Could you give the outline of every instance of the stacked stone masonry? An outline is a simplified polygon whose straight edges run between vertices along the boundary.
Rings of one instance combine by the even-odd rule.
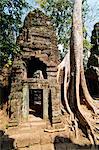
[[[47,121],[49,121],[49,111],[52,115],[51,117],[52,123],[52,124],[56,124],[61,121],[60,120],[60,95],[61,97],[60,90],[60,86],[57,82],[56,80],[57,70],[57,66],[59,63],[59,55],[57,47],[57,41],[56,36],[49,18],[39,10],[33,10],[35,11],[31,12],[26,16],[23,27],[20,32],[17,42],[19,44],[22,51],[21,54],[14,58],[14,60],[12,68],[11,83],[11,90],[9,98],[10,111],[12,120],[16,120],[18,122],[22,121],[24,119],[28,120],[29,112],[29,101],[30,89],[42,89],[43,91],[43,118]]]
[[[91,42],[93,46],[92,46],[91,50],[91,54],[88,61],[88,68],[86,74],[88,81],[90,93],[93,95],[95,95],[99,96],[99,23],[96,23],[94,26],[94,30],[92,32]]]

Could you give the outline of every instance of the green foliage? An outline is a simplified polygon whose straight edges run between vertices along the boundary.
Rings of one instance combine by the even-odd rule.
[[[72,2],[68,0],[67,1],[65,0],[46,0],[40,1],[42,0],[37,0],[37,1],[40,5],[45,10],[46,14],[50,16],[53,24],[55,28],[57,35],[58,39],[58,43],[63,45],[64,50],[63,51],[67,49],[68,49],[69,40],[70,38],[70,33],[72,32],[70,32],[72,16]]]
[[[0,3],[0,52],[1,58],[0,62],[1,62],[0,66],[3,66],[6,62],[7,64],[7,62],[11,64],[11,59],[13,59],[13,56],[19,52],[20,50],[20,49],[16,43],[16,38],[17,36],[22,23],[21,19],[23,12],[24,9],[29,8],[28,3],[24,0],[1,0]]]
[[[16,43],[16,38],[18,35],[19,30],[21,27],[22,23],[21,19],[25,9],[29,8],[28,3],[25,1],[27,0],[1,0],[0,3],[0,58],[1,58],[0,62],[1,62],[0,66],[1,66],[5,63],[8,63],[10,66],[12,62],[11,59],[13,60],[14,55],[20,52],[20,49]],[[46,14],[50,16],[52,20],[53,24],[57,34],[58,40],[58,44],[60,44],[63,46],[63,50],[62,55],[68,49],[69,45],[71,31],[72,13],[72,8],[73,4],[72,4],[71,0],[35,0],[36,2],[40,4],[41,8],[43,8],[44,11],[45,9]],[[86,4],[86,0],[84,0],[83,7],[83,20],[85,20],[85,16],[87,12],[88,9]]]
[[[62,55],[64,55],[69,48],[71,32],[72,18],[72,12],[73,4],[71,0],[36,0],[36,2],[38,2],[43,9],[44,11],[45,9],[46,14],[50,16],[53,24],[55,28],[57,34],[58,40],[58,44],[61,44],[63,47]],[[86,19],[86,15],[88,12],[88,7],[87,0],[83,0],[83,25],[86,26],[84,24]],[[87,42],[84,41],[84,52],[90,49],[86,49],[88,48],[88,43],[89,43],[87,39],[86,40]],[[86,31],[84,26],[84,36],[85,36],[87,31]]]

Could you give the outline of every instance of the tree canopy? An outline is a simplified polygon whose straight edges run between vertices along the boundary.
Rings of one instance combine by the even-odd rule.
[[[29,8],[29,6],[27,2],[25,1],[27,0],[1,0],[0,3],[0,56],[1,54],[0,59],[1,57],[0,64],[1,62],[0,66],[2,66],[6,63],[11,63],[11,61],[10,61],[16,53],[20,51],[20,50],[17,44],[16,43],[16,38],[18,34],[20,28],[22,24],[22,20],[21,20],[23,12],[24,9]]]
[[[73,2],[70,0],[64,1],[66,0],[60,0],[62,1],[56,0],[36,0],[37,3],[41,5],[39,6],[44,9],[43,10],[47,13],[46,14],[50,16],[52,20],[52,24],[53,23],[57,34],[58,40],[58,44],[61,44],[63,48],[62,54],[64,57],[64,55],[69,48],[69,45],[71,33],[72,17],[73,6]],[[87,0],[83,0],[83,27],[84,25],[83,29],[85,40],[84,38],[84,43],[85,53],[90,47],[90,45],[87,39],[86,38],[86,32],[87,32],[84,24],[87,12],[88,12],[88,7]]]
[[[16,38],[18,34],[20,28],[22,24],[22,15],[25,9],[30,7],[29,6],[27,2],[26,1],[26,0],[1,0],[0,3],[0,52],[2,53],[0,53],[2,60],[0,60],[1,64],[1,66],[5,63],[9,62],[10,63],[11,58],[20,51],[20,49],[17,45],[16,42]],[[62,44],[61,45],[63,48],[61,53],[60,53],[62,56],[63,57],[68,50],[69,48],[70,36],[71,32],[72,18],[72,12],[73,4],[71,0],[66,0],[68,1],[63,0],[59,1],[60,0],[35,0],[46,13],[46,14],[50,16],[55,29],[57,34],[58,40],[58,44]],[[85,25],[84,26],[83,30],[84,34],[84,44],[85,64],[86,66],[87,60],[87,55],[88,51],[91,47],[91,44],[88,42],[86,34],[87,32]],[[88,7],[87,0],[83,0],[83,24],[84,24],[87,12],[88,12]]]

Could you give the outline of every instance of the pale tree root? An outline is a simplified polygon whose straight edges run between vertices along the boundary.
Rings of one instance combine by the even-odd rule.
[[[80,78],[81,77],[80,70],[79,61],[80,60],[76,61],[76,67],[77,65],[76,70],[76,94],[77,106],[77,110],[79,111],[76,111],[80,114],[78,116],[79,120],[83,123],[81,124],[86,126],[84,127],[86,127],[88,136],[92,145],[96,145],[96,138],[94,134],[93,129],[91,125],[91,122],[89,122],[87,117],[83,115],[83,112],[81,108],[80,99],[79,92]],[[81,85],[83,89],[84,90],[85,90],[84,87],[87,88],[84,86],[83,88],[83,85],[82,85]],[[84,74],[83,73],[83,78],[85,78]],[[92,109],[93,111],[93,106]],[[82,79],[80,80],[82,81]],[[82,82],[80,83],[82,84]]]
[[[44,129],[44,131],[49,133],[60,132],[64,131],[68,128],[65,126],[64,128],[54,129]]]
[[[70,120],[72,123],[70,127],[71,127],[72,131],[75,131],[75,136],[78,140],[78,123],[76,118],[74,118],[74,114],[71,109],[68,102],[67,95],[68,88],[69,84],[69,82],[67,82],[67,71],[65,68],[64,86],[64,97],[66,108],[70,116]],[[79,109],[78,113],[80,114],[78,117],[78,119],[82,122],[84,122],[81,124],[85,124],[85,127],[87,127],[87,130],[88,136],[91,142],[91,144],[96,144],[96,139],[94,135],[93,130],[90,124],[83,114],[80,109],[80,99],[77,101],[79,101],[78,104],[79,102],[78,107],[78,111]],[[91,104],[90,103],[88,100],[84,100],[86,101],[86,105],[92,107],[90,108],[94,111],[92,112],[95,112],[94,106]],[[47,131],[50,132],[58,132],[55,130],[50,130],[52,131]],[[59,79],[60,69],[59,71],[58,77]],[[64,111],[65,113],[65,109],[61,109]],[[76,90],[79,91],[79,90],[80,89]],[[82,121],[81,120],[82,118]]]
[[[77,118],[75,118],[74,123],[75,134],[75,138],[78,139],[78,125]]]
[[[80,105],[80,99],[79,102],[78,109],[83,122],[85,122],[86,126],[84,127],[86,127],[88,136],[90,141],[92,145],[96,145],[97,144],[95,135],[94,134],[93,127],[92,129],[91,123],[88,119],[86,115],[85,117],[83,114],[83,110],[82,112]],[[93,105],[90,106],[92,106],[92,110],[95,111],[93,107]],[[86,99],[86,101],[87,101],[87,100]],[[83,124],[83,123],[82,122],[82,124]]]
[[[67,71],[66,75],[69,76],[70,74],[70,52],[68,52],[65,56],[61,63],[58,65],[57,70],[58,68],[57,75],[57,82],[59,82],[60,73],[65,67],[65,71],[66,69]]]
[[[75,130],[75,136],[78,140],[78,126],[77,119],[75,118],[73,113],[69,105],[67,97],[67,93],[70,81],[70,73],[68,77],[68,73],[67,70],[68,72],[67,68],[65,68],[65,72],[64,83],[64,97],[66,108],[70,116],[70,120],[72,124],[71,123],[71,128],[74,132]]]
[[[57,82],[58,84],[59,80],[61,69],[62,71],[65,67],[65,71],[64,84],[64,98],[67,111],[68,112],[70,116],[70,120],[72,124],[70,125],[72,126],[70,126],[73,131],[75,131],[75,135],[77,138],[78,134],[78,126],[77,119],[74,118],[74,115],[69,105],[67,97],[67,93],[70,81],[70,52],[68,52],[65,56],[61,63],[58,65],[57,78]],[[61,105],[61,109],[63,112],[67,112],[66,111]]]
[[[87,129],[87,133],[90,141],[92,145],[96,145],[97,143],[96,138],[93,131],[91,124],[88,120],[83,114],[80,109],[79,111],[78,109],[77,113],[77,117],[80,121],[82,125],[85,125],[83,126]]]
[[[91,122],[89,122],[87,117],[83,115],[83,112],[81,108],[79,94],[79,82],[78,85],[76,81],[76,86],[77,90],[76,88],[77,103],[77,116],[80,121],[82,125],[84,125],[85,128],[86,126],[88,136],[90,141],[92,145],[96,145],[97,141],[96,143],[96,138],[94,134],[93,129],[91,125]],[[77,79],[79,78],[77,77],[76,77]]]
[[[75,138],[79,139],[78,138],[78,126],[77,119],[75,118],[73,113],[68,103],[68,101],[66,97],[65,96],[65,100],[66,108],[70,116],[71,126],[69,127],[73,130],[71,131],[75,131]]]
[[[75,131],[75,136],[78,140],[78,125],[77,120],[74,116],[73,112],[72,112],[70,107],[68,103],[68,100],[67,102],[65,98],[65,100],[66,107],[68,114],[69,112],[71,124],[70,127],[72,130],[73,131]],[[66,111],[65,109],[64,111]]]
[[[75,136],[78,140],[78,127],[77,118],[74,118],[74,115],[72,111],[68,111],[68,113],[70,116],[71,125],[69,122],[69,127],[73,130],[71,131],[75,131]],[[63,108],[63,106],[61,106],[61,111],[62,109],[63,113],[66,113],[67,112],[66,109]],[[68,104],[69,110],[71,110],[69,106]]]

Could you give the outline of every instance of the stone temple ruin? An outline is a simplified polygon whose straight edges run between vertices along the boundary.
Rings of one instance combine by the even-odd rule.
[[[93,45],[91,49],[91,53],[88,61],[88,68],[86,72],[86,76],[88,83],[90,93],[95,96],[99,96],[99,23],[96,23],[94,26],[94,30],[92,32],[91,41],[92,45]]]
[[[57,46],[57,42],[55,33],[51,24],[50,19],[46,16],[40,11],[38,10],[33,10],[35,11],[29,13],[25,19],[23,27],[21,31],[17,40],[18,44],[19,44],[22,51],[22,53],[15,58],[13,64],[12,68],[11,83],[11,89],[9,98],[10,102],[10,116],[12,120],[16,120],[19,122],[23,120],[23,119],[28,120],[28,116],[34,111],[33,115],[37,116],[47,121],[51,121],[51,124],[56,124],[60,122],[60,102],[61,96],[60,91],[61,93],[60,86],[56,80],[57,70],[57,66],[59,63],[59,56]]]

